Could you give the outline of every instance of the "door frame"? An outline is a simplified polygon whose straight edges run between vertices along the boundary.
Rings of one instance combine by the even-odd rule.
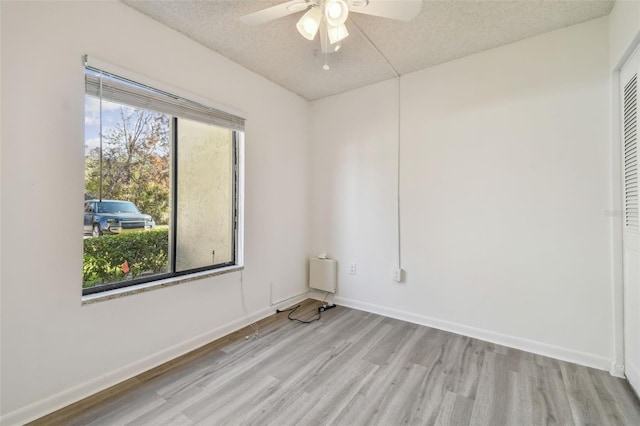
[[[640,30],[636,35],[612,70],[610,82],[611,135],[610,144],[610,186],[611,190],[610,203],[610,209],[606,212],[610,219],[611,266],[613,330],[612,341],[612,352],[613,358],[611,363],[610,374],[616,377],[625,378],[625,351],[624,298],[624,248],[623,244],[624,212],[623,184],[622,119],[622,112],[621,105],[622,101],[621,72],[623,68],[640,47]]]

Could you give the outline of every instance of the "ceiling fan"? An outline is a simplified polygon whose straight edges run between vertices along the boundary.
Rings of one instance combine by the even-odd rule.
[[[345,22],[348,17],[349,12],[353,12],[404,21],[410,21],[420,13],[422,6],[422,0],[293,0],[240,17],[241,22],[255,26],[273,20],[307,10],[297,23],[296,28],[303,37],[309,40],[314,40],[316,34],[320,33],[322,52],[327,53],[337,51],[340,47],[340,42],[349,35]]]

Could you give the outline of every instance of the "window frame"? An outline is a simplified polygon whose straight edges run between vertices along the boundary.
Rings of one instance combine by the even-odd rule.
[[[143,285],[154,286],[168,286],[174,281],[189,281],[190,275],[197,277],[206,272],[216,275],[235,271],[244,267],[243,254],[244,219],[243,215],[244,167],[244,128],[240,129],[217,124],[212,125],[230,130],[232,141],[232,216],[231,247],[232,259],[228,262],[180,271],[176,271],[177,241],[178,201],[178,146],[177,123],[180,117],[168,113],[171,122],[170,143],[172,151],[170,160],[171,168],[171,189],[169,248],[168,265],[170,272],[95,286],[82,289],[82,296],[99,296],[99,294],[116,290],[130,291],[131,287]],[[125,80],[147,89],[178,98],[197,105],[216,110],[222,114],[241,120],[244,126],[245,115],[230,108],[222,107],[198,96],[164,84],[155,82],[131,72],[85,56],[83,73],[86,77],[87,70],[104,72],[111,76]],[[85,90],[84,97],[93,95]],[[123,102],[114,100],[122,105],[131,106]],[[196,118],[194,121],[211,124]],[[134,108],[145,109],[144,107],[134,106]],[[157,110],[146,108],[153,111]]]

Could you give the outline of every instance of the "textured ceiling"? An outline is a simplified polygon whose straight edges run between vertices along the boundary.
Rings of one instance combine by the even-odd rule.
[[[181,0],[177,1],[157,0],[121,0],[126,4],[245,67],[300,95],[308,100],[314,100],[394,77],[394,73],[384,59],[358,31],[359,27],[401,75],[556,29],[607,15],[613,7],[613,1],[584,0],[468,1],[424,1],[421,13],[409,23],[353,13],[349,14],[348,28],[351,35],[343,41],[341,50],[328,55],[329,71],[323,71],[324,54],[320,53],[319,40],[307,41],[297,32],[295,25],[302,12],[254,27],[241,23],[238,17],[287,1],[255,0]]]

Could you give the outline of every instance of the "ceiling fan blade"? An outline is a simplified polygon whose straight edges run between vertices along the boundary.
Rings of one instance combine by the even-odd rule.
[[[421,12],[423,0],[349,0],[349,10],[353,12],[386,18],[394,19],[404,21],[409,21],[416,17]]]
[[[252,13],[240,17],[240,21],[246,24],[254,26],[258,25],[305,10],[310,5],[304,0],[293,0]]]

